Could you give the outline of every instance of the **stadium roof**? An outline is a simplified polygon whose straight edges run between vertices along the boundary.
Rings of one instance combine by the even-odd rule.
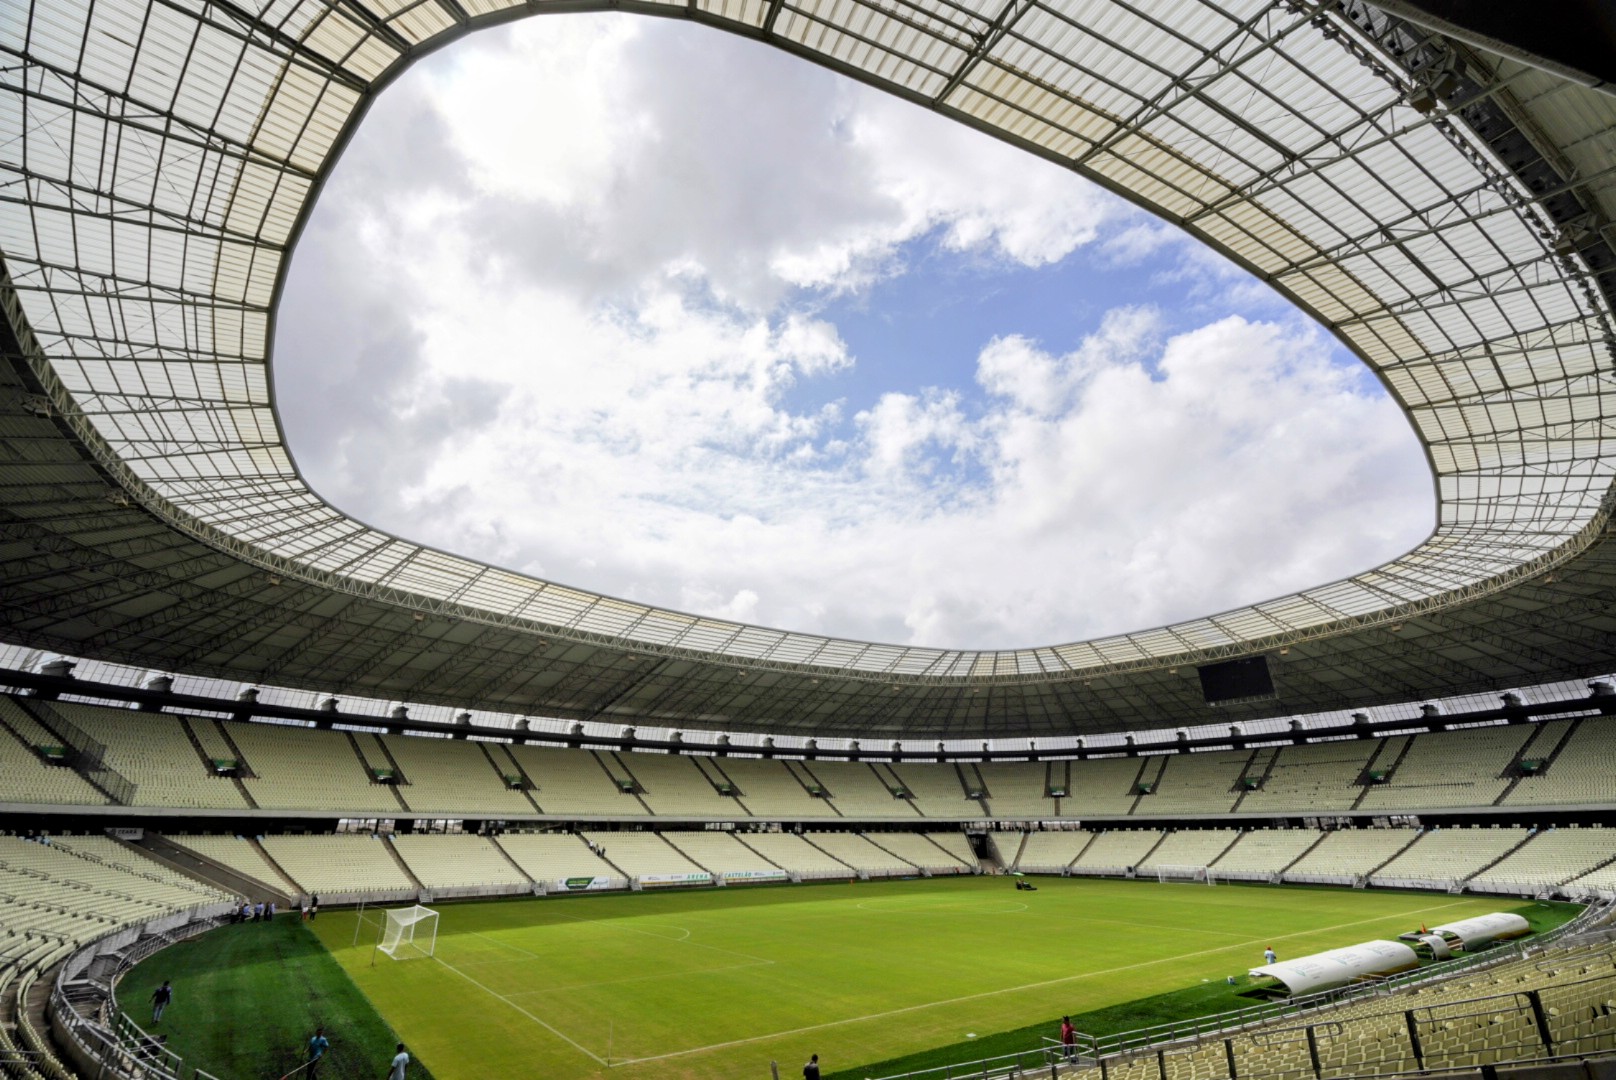
[[[834,734],[967,735],[1054,734],[1207,722],[1194,664],[1266,651],[1276,660],[1281,699],[1225,709],[1230,718],[1416,698],[1608,670],[1616,649],[1616,555],[1609,528],[1616,449],[1616,231],[1616,100],[1601,79],[1443,24],[1451,38],[1409,3],[1065,0],[275,0],[249,9],[229,0],[30,0],[0,13],[0,222],[7,363],[0,427],[0,637],[78,655],[231,678],[559,716]],[[1002,651],[949,650],[836,640],[654,609],[501,570],[380,532],[348,517],[308,489],[280,435],[267,367],[274,310],[291,248],[323,181],[374,95],[418,56],[480,26],[540,12],[611,9],[684,18],[756,38],[895,93],[1070,167],[1188,230],[1296,302],[1367,363],[1406,411],[1434,470],[1440,518],[1430,539],[1402,557],[1346,580],[1192,622],[1084,642]]]

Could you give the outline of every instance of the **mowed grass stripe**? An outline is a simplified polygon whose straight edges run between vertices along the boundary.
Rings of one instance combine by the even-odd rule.
[[[598,1064],[606,1064],[606,1060],[590,1051],[554,1027],[514,1002],[507,996],[497,993],[445,961],[441,957],[433,956],[436,962],[486,993],[500,1001],[553,1034]]]
[[[284,915],[273,922],[226,926],[163,950],[127,972],[115,987],[120,1006],[154,1034],[168,1035],[168,1048],[182,1055],[188,1067],[198,1067],[228,1080],[250,1080],[281,1076],[304,1061],[304,1049],[316,1026],[325,1024],[331,1047],[319,1080],[375,1080],[384,1073],[399,1039],[307,926]],[[173,982],[174,1000],[160,1024],[150,1025],[149,995],[165,978]],[[410,1080],[433,1080],[425,1067],[411,1069]]]
[[[810,1052],[820,1052],[831,1070],[962,1041],[967,1034],[1014,1030],[1042,1017],[1117,1004],[1245,971],[1269,943],[1291,956],[1401,932],[1429,922],[1511,907],[1509,901],[1345,890],[1183,885],[1074,879],[1041,881],[1039,892],[1012,897],[1005,879],[968,878],[567,898],[444,906],[438,945],[445,962],[473,971],[486,994],[442,966],[385,960],[369,968],[369,948],[351,949],[352,921],[321,919],[320,934],[355,980],[444,1080],[538,1071],[551,1080],[603,1075],[607,1058],[612,1076],[756,1078],[773,1058],[792,1070]],[[709,964],[727,952],[768,963]],[[472,966],[493,956],[514,962]]]
[[[633,1064],[701,1053],[749,1043],[826,1030],[844,1025],[883,1020],[925,1009],[984,999],[1010,993],[1051,988],[1071,982],[1117,975],[1156,965],[1239,949],[1248,951],[1260,942],[1284,941],[1299,934],[1248,940],[1238,944],[1206,949],[1192,954],[1164,957],[1104,970],[1083,972],[1026,985],[985,991],[955,998],[902,1007],[884,1012],[830,1021],[787,1031],[774,1032],[725,1043],[687,1049],[650,1057],[632,1059],[622,1064]],[[1342,930],[1362,923],[1348,923],[1322,928],[1318,932]],[[1442,908],[1420,908],[1404,914],[1430,915]],[[1362,922],[1383,922],[1385,917],[1376,917]],[[1469,906],[1456,902],[1445,907]]]

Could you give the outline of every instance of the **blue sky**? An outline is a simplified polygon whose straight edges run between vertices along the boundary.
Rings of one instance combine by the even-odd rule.
[[[548,17],[481,34],[420,64],[384,94],[335,171],[295,256],[277,331],[276,386],[290,446],[317,490],[359,518],[413,539],[577,586],[679,609],[856,638],[965,648],[1048,644],[1204,615],[1362,570],[1419,542],[1431,528],[1431,481],[1408,426],[1361,365],[1268,289],[1126,203],[1047,163],[762,46],[694,26],[620,16]]]

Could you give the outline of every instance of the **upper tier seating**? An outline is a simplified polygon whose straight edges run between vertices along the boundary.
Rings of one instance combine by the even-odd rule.
[[[1059,800],[1060,816],[1080,818],[1126,814],[1138,799],[1135,783],[1145,762],[1135,758],[1104,758],[1052,763],[1057,767],[1063,765],[1068,768],[1067,795]],[[1061,783],[1058,774],[1055,781],[1057,786]]]
[[[909,800],[894,797],[891,787],[868,764],[856,762],[815,761],[793,763],[817,780],[829,794],[837,810],[845,817],[859,819],[902,818],[912,819],[919,815]]]
[[[1134,814],[1171,816],[1228,813],[1239,796],[1235,789],[1236,781],[1252,757],[1252,750],[1178,754],[1165,758],[1165,767],[1151,794],[1142,799]]]
[[[1426,831],[1411,845],[1373,874],[1376,881],[1429,881],[1443,884],[1464,880],[1500,858],[1527,839],[1529,830],[1521,827],[1432,829]]]
[[[1246,831],[1230,850],[1214,864],[1218,876],[1248,876],[1263,878],[1280,872],[1291,863],[1295,861],[1324,835],[1313,829],[1264,828]]]
[[[1534,730],[1530,725],[1504,725],[1426,734],[1413,739],[1405,755],[1391,768],[1386,783],[1370,787],[1361,804],[1360,809],[1397,810],[1459,806],[1491,806],[1510,784],[1501,774]]]
[[[1308,878],[1348,881],[1361,876],[1389,860],[1416,838],[1415,831],[1406,829],[1375,829],[1354,828],[1338,830],[1328,834],[1310,851],[1287,871],[1287,878],[1302,875]]]
[[[1165,835],[1160,829],[1115,829],[1101,832],[1072,865],[1075,870],[1118,872],[1140,864]]]
[[[757,758],[724,758],[717,761],[717,767],[740,791],[739,801],[753,817],[800,820],[815,818],[830,818],[838,816],[828,799],[814,797],[782,760]]]
[[[1313,811],[1349,810],[1364,791],[1357,781],[1366,768],[1370,757],[1379,748],[1379,739],[1349,739],[1283,747],[1279,749],[1260,788],[1248,792],[1238,806],[1239,813],[1284,812],[1304,808]]]
[[[405,781],[398,790],[411,809],[420,812],[471,816],[483,815],[507,818],[533,814],[533,806],[521,791],[508,788],[504,779],[506,772],[491,755],[492,746],[479,742],[400,736],[355,735],[355,739],[362,747],[367,740],[380,740],[396,763]]]
[[[622,792],[594,752],[585,750],[576,751],[523,745],[512,745],[507,748],[536,787],[532,797],[542,811],[549,814],[610,818],[647,816],[649,812],[635,795]]]
[[[17,804],[106,805],[110,800],[70,768],[60,765],[48,765],[33,751],[35,746],[58,745],[58,740],[44,731],[9,697],[0,696],[0,773],[4,780],[0,788],[0,801]]]
[[[1043,762],[986,762],[976,765],[988,792],[987,800],[991,816],[998,818],[1012,818],[1038,820],[1051,820],[1057,817],[1056,801],[1047,795],[1049,765]]]
[[[271,724],[226,722],[223,727],[240,750],[243,760],[252,773],[242,781],[256,803],[266,809],[311,810],[343,810],[396,813],[401,809],[390,787],[373,781],[346,734]]]
[[[443,889],[494,886],[528,887],[531,883],[488,837],[469,835],[398,834],[393,839],[395,849],[419,881],[428,889]]]
[[[546,832],[542,833],[505,833],[495,840],[528,877],[553,887],[560,886],[567,878],[620,878],[619,872],[591,851],[582,837],[572,833]]]
[[[630,877],[639,878],[648,875],[704,874],[703,869],[654,832],[598,832],[584,831],[581,835],[587,840],[595,843],[603,858]]]
[[[1149,872],[1160,866],[1209,866],[1238,839],[1239,831],[1235,829],[1190,829],[1171,832],[1142,863],[1137,864],[1142,872]]]
[[[1578,722],[1576,729],[1542,775],[1524,777],[1503,802],[1507,806],[1566,805],[1610,805],[1613,796],[1612,763],[1616,761],[1616,717],[1585,717]],[[1544,757],[1552,750],[1552,746],[1544,749]],[[1539,744],[1533,743],[1534,755]]]
[[[132,805],[192,808],[246,809],[247,805],[232,779],[216,774],[192,746],[181,718],[65,702],[54,702],[54,709],[86,734],[106,747],[104,762],[136,785]]]
[[[1450,732],[1187,754],[1003,763],[859,762],[627,753],[343,731],[274,723],[226,721],[0,695],[0,803],[106,806],[109,792],[138,806],[249,812],[248,795],[260,810],[354,817],[440,816],[524,820],[542,816],[577,821],[658,817],[707,821],[839,819],[855,825],[885,821],[1093,819],[1119,815],[1159,817],[1290,815],[1344,809],[1376,813],[1479,806],[1616,805],[1607,765],[1616,753],[1616,718],[1597,717],[1472,728]],[[132,797],[117,776],[46,764],[32,748],[87,740],[104,746],[107,768],[132,781]],[[242,784],[213,775],[209,759],[240,759]],[[1548,762],[1542,775],[1518,775],[1520,758]],[[399,786],[375,782],[372,771],[397,768]],[[1386,782],[1364,786],[1365,774],[1383,774]],[[986,809],[966,791],[986,789]],[[644,790],[624,793],[620,781]]]
[[[826,878],[847,878],[855,875],[850,866],[810,843],[800,836],[787,833],[749,833],[739,837],[743,842],[777,865],[805,879]]]
[[[956,767],[948,763],[906,763],[887,766],[913,796],[912,803],[924,816],[948,820],[959,820],[982,817],[981,804],[966,797],[965,790]]]
[[[414,884],[397,863],[389,850],[391,840],[369,835],[322,835],[318,836],[265,836],[261,841],[265,849],[305,893],[337,895],[378,891],[414,892]]]
[[[642,799],[658,815],[698,818],[733,819],[747,817],[746,810],[734,798],[720,794],[694,758],[680,755],[645,754],[618,754],[617,758],[643,787]]]

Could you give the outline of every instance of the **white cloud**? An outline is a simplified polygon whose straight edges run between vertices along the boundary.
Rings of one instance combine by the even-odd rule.
[[[1108,196],[1049,165],[752,43],[650,20],[553,18],[474,38],[388,90],[337,172],[298,252],[279,331],[278,387],[291,445],[319,491],[363,519],[425,542],[618,596],[795,629],[932,645],[1035,645],[1195,616],[1355,572],[1418,541],[1429,523],[1431,487],[1407,424],[1364,373],[1332,362],[1330,342],[1257,293],[1245,299],[1265,320],[1223,317],[1249,280],[1161,235]],[[914,271],[905,261],[922,236],[965,259],[1013,267],[1041,267],[1100,240],[1113,261],[1173,257],[1171,270],[1205,315],[1191,324],[1139,303],[1097,312],[1077,346],[1054,352],[1027,334],[982,332],[974,371],[874,393],[865,377],[883,358],[857,355],[816,300]]]

